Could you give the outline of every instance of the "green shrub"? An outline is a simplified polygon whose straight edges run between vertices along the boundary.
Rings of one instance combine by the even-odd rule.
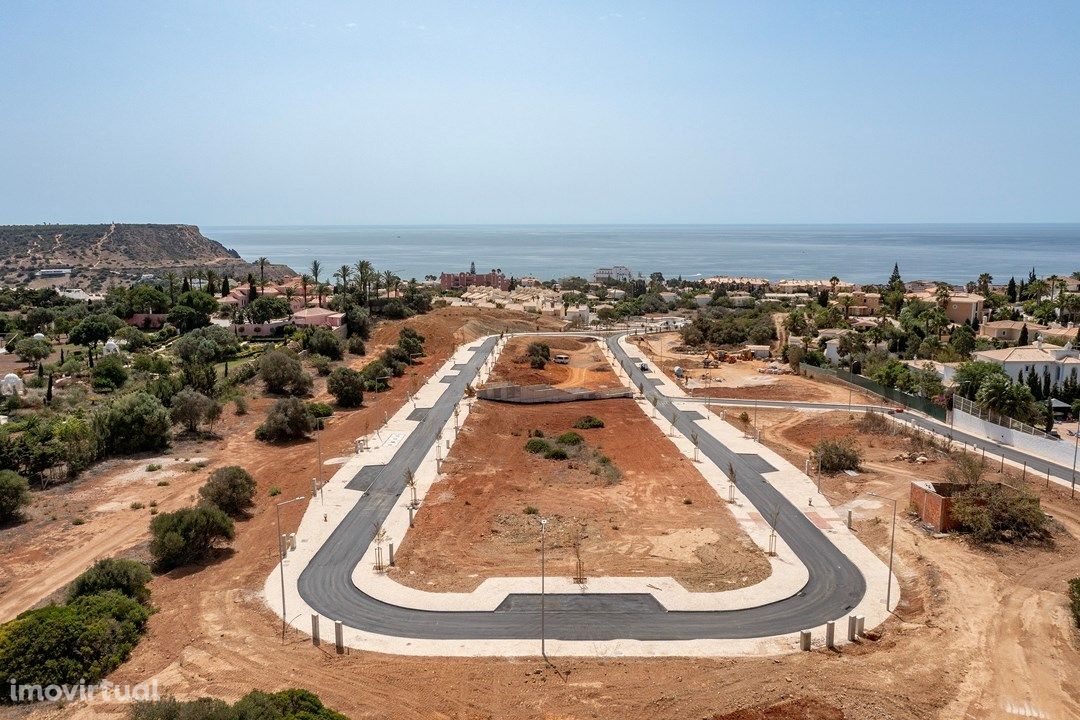
[[[320,326],[304,336],[303,347],[311,353],[321,355],[333,360],[341,360],[343,356],[343,344],[341,340],[333,331]]]
[[[314,418],[324,418],[332,416],[334,412],[333,408],[329,405],[325,403],[315,402],[308,402],[307,405],[308,410]]]
[[[21,508],[30,504],[31,499],[26,478],[11,470],[1,470],[0,475],[0,523],[5,523],[13,519],[18,515]]]
[[[123,455],[131,454],[145,450],[160,450],[167,446],[172,423],[168,412],[157,397],[142,391],[121,396],[95,415],[94,423],[105,452]]]
[[[346,367],[340,367],[333,370],[330,374],[327,381],[327,389],[335,398],[338,404],[343,407],[359,407],[363,402],[363,393],[365,382],[363,375],[359,372]]]
[[[114,590],[105,593],[81,596],[66,605],[52,605],[29,611],[0,627],[0,675],[22,685],[77,685],[81,682],[93,683],[110,673],[125,660],[137,643],[151,611],[141,603]],[[5,692],[4,701],[11,700]]]
[[[313,419],[306,405],[296,398],[285,398],[277,402],[270,410],[263,424],[258,427],[255,434],[258,440],[270,442],[279,442],[304,437],[314,428]]]
[[[282,491],[280,487],[276,486],[272,486],[267,493],[271,497],[275,497],[281,495]]]
[[[308,357],[308,362],[316,371],[321,376],[326,376],[330,374],[331,368],[330,359],[324,355],[318,354],[310,354]]]
[[[347,345],[348,352],[355,355],[362,356],[366,354],[366,346],[362,338],[356,334],[348,338]]]
[[[235,516],[243,514],[247,509],[253,506],[253,500],[256,489],[256,482],[246,470],[238,466],[227,466],[213,470],[206,484],[200,488],[199,493],[203,500],[215,506],[227,514]]]
[[[128,372],[124,365],[123,361],[118,354],[111,354],[97,361],[92,372],[92,386],[96,389],[112,390],[122,387],[129,377]]]
[[[561,444],[574,446],[582,444],[584,442],[584,438],[578,433],[571,431],[563,433],[557,437],[557,442]]]
[[[293,689],[271,694],[254,691],[243,697],[231,707],[223,701],[209,698],[202,698],[191,701],[181,701],[169,699],[137,703],[132,709],[131,720],[348,720],[345,716],[325,707],[317,696],[307,691]]]
[[[275,349],[263,354],[258,361],[258,372],[265,385],[268,392],[276,394],[305,395],[310,391],[312,383],[311,376],[304,372],[299,360],[293,352],[283,349]]]
[[[527,515],[538,515],[539,509],[534,506],[529,505],[524,508],[523,513]]]
[[[1076,578],[1069,581],[1069,594],[1071,611],[1076,625],[1080,628],[1080,578]]]
[[[149,603],[150,593],[146,586],[152,578],[150,570],[144,563],[132,560],[116,558],[101,559],[74,580],[68,590],[68,603],[79,597],[99,594],[111,591],[116,591],[143,604]]]
[[[221,510],[215,506],[203,506],[187,508],[155,516],[150,523],[151,536],[150,551],[161,570],[166,570],[198,562],[206,558],[220,541],[234,539],[233,521]]]
[[[1037,497],[1025,491],[998,484],[984,483],[968,487],[952,496],[952,514],[959,524],[961,531],[970,533],[977,542],[1013,542],[1028,539],[1042,539],[1046,534],[1047,517],[1042,511]]]
[[[550,444],[545,440],[541,438],[530,438],[525,445],[525,450],[531,453],[538,454],[546,454],[551,448]]]
[[[819,466],[822,471],[831,474],[848,470],[858,470],[861,463],[861,453],[853,440],[849,438],[844,438],[839,440],[824,440],[816,444],[813,448],[814,455],[819,459]]]
[[[558,447],[553,447],[544,453],[544,458],[552,460],[563,460],[568,459],[569,456],[565,449]]]
[[[589,415],[581,417],[577,422],[574,423],[573,427],[577,429],[596,429],[604,427],[604,422],[599,418]]]
[[[146,470],[149,472],[154,472],[160,470],[162,466],[158,463],[151,463],[147,465]]]

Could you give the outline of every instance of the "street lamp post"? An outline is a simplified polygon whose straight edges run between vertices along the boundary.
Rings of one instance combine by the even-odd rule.
[[[285,505],[305,500],[306,496],[299,496],[290,500],[284,501],[276,504],[277,535],[279,554],[280,585],[281,589],[282,613],[282,642],[284,643],[286,628],[286,619],[287,617],[286,608],[284,572],[284,561],[285,553],[284,546],[281,540],[280,508]]]
[[[891,602],[891,589],[893,570],[894,547],[895,543],[896,517],[897,501],[892,498],[885,497],[876,493],[869,492],[868,495],[892,502],[893,506],[892,519],[892,525],[890,541],[890,545],[889,564],[887,582],[888,582],[886,600],[886,610],[889,610]]]
[[[1074,454],[1071,475],[1071,488],[1070,497],[1075,498],[1076,476],[1077,456],[1077,452],[1080,447],[1080,423],[1078,421],[1077,430],[1074,436]]]
[[[541,583],[540,616],[541,654],[546,660],[545,615],[545,584],[546,570],[545,566],[546,532],[547,518],[539,518],[539,522],[541,527]]]

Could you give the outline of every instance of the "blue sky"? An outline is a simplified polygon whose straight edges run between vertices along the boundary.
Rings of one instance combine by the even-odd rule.
[[[137,221],[244,224],[983,222],[1074,222],[1080,218],[1080,3],[1018,2],[745,2],[469,2],[465,3],[45,2],[5,0],[0,9],[0,223]]]

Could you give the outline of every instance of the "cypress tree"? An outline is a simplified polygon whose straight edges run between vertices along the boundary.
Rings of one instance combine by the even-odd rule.
[[[47,384],[45,399],[46,404],[51,404],[53,396],[53,375],[51,372],[48,377]]]
[[[1022,327],[1019,335],[1018,342],[1018,346],[1026,346],[1029,342],[1029,332],[1026,323]]]
[[[44,372],[42,363],[39,360],[37,370],[37,374],[39,378],[43,378],[44,376]]]
[[[221,296],[224,297],[228,296],[230,292],[229,281],[227,274],[226,276],[223,276],[221,287]]]
[[[1006,294],[1007,298],[1010,303],[1015,303],[1017,300],[1017,285],[1014,277],[1011,277],[1007,286]]]
[[[185,293],[190,292],[191,288],[190,282],[188,277],[186,274],[182,283],[181,289],[181,293]]]
[[[61,348],[60,355],[60,364],[63,365],[65,361],[65,352],[64,348]]]

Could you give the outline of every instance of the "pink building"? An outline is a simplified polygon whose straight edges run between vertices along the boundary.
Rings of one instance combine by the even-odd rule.
[[[313,327],[320,326],[334,328],[343,327],[345,314],[324,308],[315,307],[313,308],[306,308],[296,311],[292,317],[292,322],[298,327]]]
[[[482,274],[473,272],[453,273],[441,273],[440,278],[440,285],[443,290],[465,290],[471,286],[484,286],[497,288],[501,290],[509,290],[510,280],[499,271],[493,270],[491,272]]]

